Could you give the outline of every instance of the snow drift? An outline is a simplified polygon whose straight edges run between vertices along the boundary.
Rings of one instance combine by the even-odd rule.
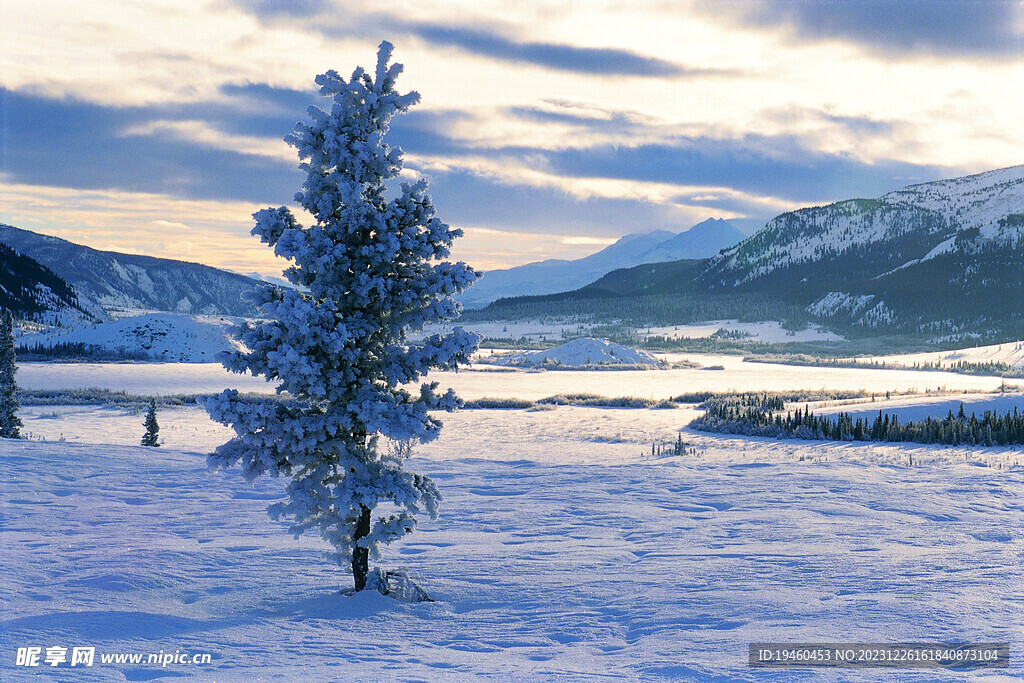
[[[617,366],[662,368],[663,363],[652,354],[612,342],[606,339],[579,338],[546,350],[513,354],[493,361],[497,365],[528,367],[555,367],[563,369],[593,369],[611,366]]]

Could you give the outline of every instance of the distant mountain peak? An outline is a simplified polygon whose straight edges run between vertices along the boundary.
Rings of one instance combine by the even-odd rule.
[[[729,221],[719,218],[710,217],[700,222],[691,227],[689,231],[702,230],[710,227],[719,226],[730,225]]]
[[[628,244],[640,240],[653,241],[655,242],[670,239],[677,234],[666,230],[652,230],[654,231],[644,232],[630,233],[618,239],[613,245]]]
[[[553,316],[579,310],[625,313],[648,310],[658,325],[707,319],[687,316],[744,317],[776,315],[773,319],[823,324],[850,336],[901,334],[948,343],[977,339],[991,343],[1024,338],[1024,229],[1024,169],[1022,165],[956,178],[912,185],[873,199],[852,199],[780,214],[756,233],[708,260],[648,264],[614,271],[580,291],[514,301],[517,316],[532,310]],[[495,316],[504,305],[494,304]]]
[[[707,219],[689,230],[679,233],[662,230],[627,234],[608,247],[586,257],[572,261],[560,260],[541,261],[509,269],[490,271],[460,297],[464,304],[470,307],[482,306],[500,298],[548,294],[578,289],[597,280],[611,271],[643,264],[688,259],[706,258],[740,241],[746,236],[727,221],[720,219]]]

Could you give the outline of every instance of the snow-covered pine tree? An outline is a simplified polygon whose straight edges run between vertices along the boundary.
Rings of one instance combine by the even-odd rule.
[[[436,383],[423,383],[414,394],[407,390],[432,368],[453,369],[469,360],[479,338],[457,327],[447,335],[430,335],[419,345],[410,345],[406,334],[429,324],[454,319],[461,309],[452,298],[480,275],[464,263],[441,262],[460,233],[437,218],[424,181],[405,185],[389,200],[387,183],[401,172],[401,150],[383,143],[392,117],[419,101],[418,93],[399,94],[394,87],[402,65],[388,65],[393,47],[382,41],[374,75],[358,67],[347,81],[332,70],[316,78],[321,94],[334,98],[330,113],[311,106],[309,125],[300,123],[286,140],[296,147],[307,178],[295,198],[316,220],[304,229],[286,207],[257,211],[253,233],[294,264],[284,272],[297,289],[265,288],[257,298],[267,321],[243,326],[238,333],[248,350],[229,352],[222,359],[227,369],[277,380],[280,398],[246,398],[230,390],[204,403],[213,419],[232,426],[238,435],[209,457],[212,466],[227,467],[239,462],[248,481],[264,474],[289,477],[287,501],[271,507],[270,515],[290,517],[295,537],[314,528],[335,548],[338,564],[350,563],[356,591],[366,589],[370,557],[379,558],[379,547],[413,531],[419,511],[436,517],[440,494],[430,478],[404,470],[401,449],[388,451],[379,439],[428,441],[437,437],[442,423],[427,411],[454,410],[461,402],[451,390],[439,395]],[[372,510],[381,502],[389,503],[389,514],[371,520]]]
[[[17,414],[19,406],[16,396],[17,387],[15,376],[17,370],[15,345],[13,333],[13,315],[11,311],[5,311],[0,318],[0,438],[20,439],[20,428],[23,424]]]
[[[158,440],[159,430],[159,425],[157,420],[155,399],[151,398],[149,403],[148,410],[144,423],[146,430],[141,440],[141,446],[156,447],[160,445]]]

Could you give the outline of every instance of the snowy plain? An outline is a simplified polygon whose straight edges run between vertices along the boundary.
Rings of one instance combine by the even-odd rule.
[[[828,415],[843,412],[849,414],[852,419],[863,418],[870,420],[882,413],[897,416],[903,422],[923,420],[928,417],[943,419],[951,412],[956,415],[962,405],[966,415],[974,414],[980,418],[988,410],[1000,416],[1012,412],[1024,413],[1024,393],[1012,392],[949,394],[927,396],[913,395],[893,397],[889,399],[815,402],[793,405],[794,409],[805,407],[815,414]]]
[[[787,330],[779,323],[774,321],[756,322],[742,322],[734,320],[720,320],[703,323],[641,328],[636,333],[642,338],[658,336],[674,339],[689,338],[693,339],[710,337],[720,330],[741,333],[747,340],[768,343],[777,343],[819,341],[836,341],[844,338],[836,334],[822,330],[813,325],[802,330]]]
[[[321,557],[327,546],[313,537],[295,540],[263,511],[282,494],[281,480],[246,484],[237,471],[210,472],[204,455],[231,435],[194,406],[160,410],[162,448],[140,448],[143,414],[127,409],[49,406],[22,408],[22,419],[35,440],[0,442],[6,473],[0,486],[0,539],[5,557],[0,574],[0,680],[16,680],[38,674],[57,680],[574,680],[911,680],[1003,680],[1024,678],[1024,452],[1014,449],[781,441],[696,433],[684,427],[697,413],[694,406],[658,410],[559,407],[548,410],[466,410],[447,416],[441,438],[418,448],[410,468],[434,477],[444,496],[440,517],[385,552],[381,567],[406,566],[437,602],[407,605],[377,594],[341,595],[351,577]],[[485,371],[479,367],[434,377],[468,397],[538,398],[564,392],[661,398],[699,390],[831,389],[996,391],[1000,379],[930,372],[779,366],[686,354],[699,368],[631,372]],[[775,672],[747,667],[747,644],[759,642],[1010,641],[1012,669],[964,672],[805,669]],[[147,394],[208,393],[228,386],[265,391],[268,385],[203,364],[107,365],[24,364],[17,378],[26,388],[105,387]],[[205,665],[99,664],[85,672],[65,664],[45,670],[14,666],[17,647],[94,645],[99,653],[209,652],[213,661]],[[651,441],[672,442],[679,436],[688,444],[686,456],[651,456]]]
[[[777,321],[745,322],[729,319],[714,321],[666,326],[654,326],[635,329],[635,334],[642,339],[657,336],[674,339],[689,338],[694,339],[710,337],[722,329],[731,332],[737,332],[750,341],[777,343],[834,340],[842,340],[841,336],[820,329],[813,325],[803,330],[793,331],[784,328]],[[566,340],[590,334],[596,324],[568,318],[547,320],[487,322],[468,322],[461,326],[486,338],[497,339],[525,339],[532,342]],[[422,335],[449,331],[453,325],[430,326]]]
[[[213,362],[218,353],[239,347],[233,336],[233,330],[243,319],[220,316],[188,315],[157,312],[120,317],[110,322],[99,323],[73,329],[26,335],[19,339],[19,344],[28,347],[35,345],[48,346],[64,343],[82,344],[97,347],[112,352],[142,353],[149,357],[169,362]]]
[[[1011,342],[1002,344],[988,345],[948,351],[882,356],[858,359],[859,362],[871,363],[876,361],[885,364],[911,367],[915,364],[929,363],[934,364],[940,364],[944,367],[961,362],[977,364],[994,363],[1003,363],[1017,369],[1024,368],[1024,342]]]

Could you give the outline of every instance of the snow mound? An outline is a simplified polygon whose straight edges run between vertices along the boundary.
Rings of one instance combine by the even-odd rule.
[[[571,369],[593,369],[610,366],[649,367],[661,368],[664,364],[652,354],[615,343],[605,339],[579,338],[546,350],[514,354],[495,360],[495,364],[525,367],[541,367]]]
[[[18,340],[20,346],[30,349],[36,346],[51,347],[60,344],[83,344],[130,356],[142,355],[169,362],[207,363],[215,361],[217,353],[239,347],[239,342],[232,337],[232,329],[241,319],[216,316],[192,316],[177,314],[157,313],[125,318],[68,331],[27,335]]]

